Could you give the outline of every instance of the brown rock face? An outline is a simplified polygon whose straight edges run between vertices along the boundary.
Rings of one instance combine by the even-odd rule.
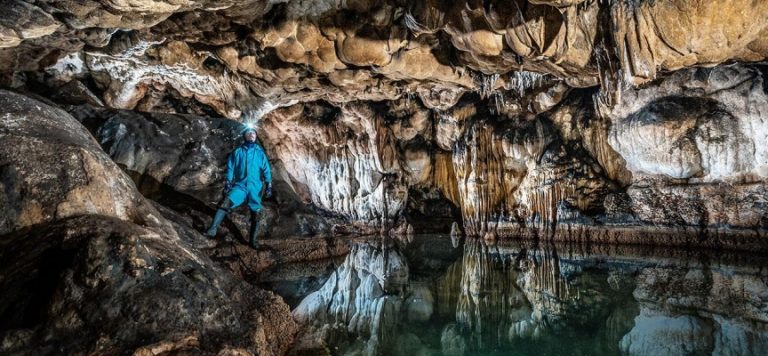
[[[83,127],[66,112],[18,94],[2,91],[0,95],[3,119],[3,130],[0,134],[3,144],[0,150],[5,161],[2,168],[3,186],[1,224],[0,233],[5,234],[16,230],[83,214],[103,215],[129,221],[142,221],[150,226],[163,227],[159,214],[152,209],[136,191],[134,185],[100,148],[97,143]]]
[[[60,81],[74,55],[82,66],[77,75],[94,78],[109,106],[131,109],[148,97],[169,96],[176,93],[214,108],[219,114],[236,119],[244,112],[260,108],[264,101],[280,106],[295,101],[327,100],[333,102],[394,99],[410,92],[442,101],[484,87],[476,78],[483,75],[500,75],[491,89],[511,87],[522,70],[551,75],[576,88],[601,84],[608,98],[625,83],[642,84],[657,77],[657,73],[697,65],[715,65],[728,61],[762,61],[768,53],[766,16],[768,9],[762,2],[701,3],[690,0],[655,2],[615,1],[518,1],[494,1],[424,2],[417,4],[378,1],[349,3],[329,1],[316,2],[311,6],[297,0],[278,4],[259,1],[237,2],[89,2],[74,4],[60,0],[33,5],[18,1],[1,17],[4,73],[50,67]]]
[[[122,172],[84,128],[69,114],[42,102],[3,90],[0,94],[0,176],[2,219],[0,265],[0,286],[4,291],[0,299],[1,331],[0,352],[4,354],[51,353],[87,354],[115,354],[136,350],[137,354],[154,354],[158,351],[214,354],[233,347],[261,354],[280,354],[287,350],[296,328],[287,307],[278,296],[246,283],[212,261],[202,249],[208,244],[201,235],[169,221],[151,204],[141,196],[128,176]]]

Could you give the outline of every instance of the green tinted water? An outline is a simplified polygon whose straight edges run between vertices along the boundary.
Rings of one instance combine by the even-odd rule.
[[[265,276],[265,284],[284,296],[294,309],[294,316],[305,325],[296,351],[362,355],[665,355],[731,354],[736,355],[768,355],[768,274],[763,256],[666,249],[612,246],[553,245],[543,246],[509,243],[490,245],[478,240],[456,241],[447,236],[418,235],[409,240],[365,239],[352,241],[351,253],[343,260],[319,262],[305,267],[277,270]]]

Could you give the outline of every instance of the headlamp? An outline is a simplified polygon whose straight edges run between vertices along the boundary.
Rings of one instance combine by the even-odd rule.
[[[256,132],[256,124],[252,122],[247,122],[243,124],[243,127],[241,131],[242,134],[245,134],[250,131]]]

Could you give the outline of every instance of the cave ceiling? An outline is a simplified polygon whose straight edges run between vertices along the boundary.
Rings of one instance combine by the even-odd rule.
[[[620,102],[623,88],[652,84],[656,78],[682,68],[734,62],[760,62],[768,55],[768,17],[753,15],[768,13],[768,2],[745,0],[721,1],[568,0],[464,1],[199,1],[195,0],[25,1],[10,1],[0,18],[0,64],[3,87],[30,88],[43,93],[53,91],[109,107],[143,111],[199,113],[237,119],[257,118],[279,107],[320,100],[339,106],[352,101],[391,101],[405,98],[435,111],[447,111],[466,96],[498,102],[513,114],[542,111],[556,103],[569,88],[599,87],[595,102],[608,110]]]

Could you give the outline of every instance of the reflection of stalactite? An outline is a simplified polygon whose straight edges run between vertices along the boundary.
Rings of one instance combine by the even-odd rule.
[[[455,317],[456,309],[461,291],[461,282],[463,274],[463,265],[462,261],[458,261],[450,266],[443,278],[439,279],[437,283],[437,291],[435,300],[437,313],[440,317]]]
[[[391,239],[355,243],[344,262],[320,289],[306,297],[294,311],[294,317],[301,322],[315,328],[333,342],[346,340],[349,334],[357,335],[361,343],[351,346],[359,353],[370,355],[380,354],[389,348],[394,341],[405,295],[405,287],[409,278],[409,272],[404,255]],[[330,324],[331,328],[325,331],[325,326]]]
[[[557,300],[562,301],[571,298],[569,283],[561,276],[560,269],[560,263],[556,251],[543,250],[541,257],[531,261],[533,265],[527,273],[531,276],[527,288],[538,292],[545,295],[547,300]]]
[[[471,343],[478,348],[482,348],[489,342],[498,343],[500,336],[505,334],[507,307],[506,297],[509,284],[508,277],[501,261],[488,251],[488,246],[479,241],[466,243],[462,262],[463,268],[462,279],[460,283],[461,291],[457,305],[456,320],[459,325],[470,331]]]
[[[579,294],[561,274],[560,259],[555,251],[529,252],[523,249],[518,256],[497,254],[481,240],[470,239],[466,242],[461,267],[452,266],[445,278],[446,281],[457,278],[456,274],[460,273],[459,293],[456,300],[456,321],[467,338],[469,348],[482,349],[521,338],[537,338],[544,335],[553,322],[563,319],[569,311],[568,306],[579,300]],[[451,295],[442,291],[442,295]]]

